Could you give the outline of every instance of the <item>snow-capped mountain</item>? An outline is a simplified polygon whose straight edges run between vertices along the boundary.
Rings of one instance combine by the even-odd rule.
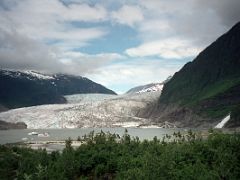
[[[154,83],[138,86],[133,88],[126,92],[126,94],[138,93],[153,92],[159,92],[157,91],[161,92],[165,83],[166,83],[170,80],[172,76],[169,76],[166,80],[160,83]]]
[[[0,107],[9,108],[8,109],[35,105],[48,104],[65,103],[66,99],[62,95],[67,95],[83,93],[95,93],[112,94],[116,94],[116,93],[99,84],[96,83],[84,77],[62,74],[55,74],[51,75],[38,72],[34,71],[20,71],[16,70],[0,69]]]
[[[9,76],[13,78],[19,78],[24,77],[30,80],[37,80],[35,79],[42,80],[47,80],[54,79],[54,77],[53,76],[44,74],[39,72],[28,70],[23,71],[13,70],[8,70],[2,69],[1,72],[2,70],[1,74],[4,75]]]
[[[163,87],[163,84],[159,83],[160,84],[154,84],[151,86],[147,88],[145,88],[137,92],[137,93],[152,92],[161,91]]]
[[[152,92],[161,91],[163,87],[163,83],[153,83],[145,85],[135,87],[131,89],[128,91],[127,90],[127,94],[136,93]]]
[[[138,93],[153,92],[159,92],[157,91],[161,92],[165,83],[167,83],[172,77],[173,76],[169,76],[167,79],[160,83],[153,83],[140,86],[135,87],[127,91],[126,94]]]

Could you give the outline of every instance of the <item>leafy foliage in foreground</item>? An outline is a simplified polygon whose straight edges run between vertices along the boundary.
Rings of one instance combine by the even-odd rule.
[[[174,134],[174,140],[169,141],[170,137],[168,135],[161,141],[155,137],[150,141],[145,140],[140,142],[138,138],[132,138],[126,132],[121,138],[117,135],[102,132],[95,135],[92,133],[85,137],[86,142],[75,150],[71,145],[71,139],[66,140],[66,147],[62,153],[56,152],[49,154],[44,150],[33,150],[24,148],[0,146],[0,175],[1,179],[44,179],[138,179],[240,179],[240,134],[231,134],[213,133],[204,141],[191,132],[184,136],[179,133]]]

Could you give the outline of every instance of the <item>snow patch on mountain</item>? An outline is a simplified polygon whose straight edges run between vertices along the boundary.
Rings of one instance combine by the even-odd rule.
[[[161,92],[165,83],[167,83],[172,77],[173,76],[169,76],[167,79],[160,83],[153,83],[139,86],[132,88],[125,93],[127,94],[141,93],[152,92]]]
[[[126,92],[126,94],[142,93],[151,92],[161,92],[163,88],[164,84],[165,83],[152,83],[150,84],[144,85],[135,87]]]
[[[36,72],[28,70],[27,71],[23,71],[23,73],[24,73],[31,76],[36,78],[39,79],[45,79],[49,80],[50,79],[54,79],[54,77],[49,75],[38,73],[40,72]]]
[[[151,92],[162,91],[163,87],[163,84],[159,83],[160,84],[154,84],[154,85],[147,88],[143,88],[142,90],[135,92],[138,93]]]
[[[31,70],[27,70],[23,71],[17,70],[4,69],[3,68],[2,73],[5,75],[15,78],[24,77],[30,80],[36,80],[34,79],[45,80],[51,80],[56,79],[53,76],[44,74],[42,73],[36,72]]]

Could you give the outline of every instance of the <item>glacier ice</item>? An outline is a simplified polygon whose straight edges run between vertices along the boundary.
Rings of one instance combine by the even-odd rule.
[[[152,103],[156,101],[159,97],[161,92],[145,92],[147,93],[132,94],[128,94],[116,96],[117,95],[95,94],[83,94],[67,96],[68,104],[64,104],[42,105],[16,109],[5,112],[0,113],[0,119],[4,121],[11,122],[23,122],[27,124],[28,128],[32,129],[59,128],[77,128],[100,127],[132,127],[148,125],[150,124],[149,120],[137,117],[137,115],[143,108]]]

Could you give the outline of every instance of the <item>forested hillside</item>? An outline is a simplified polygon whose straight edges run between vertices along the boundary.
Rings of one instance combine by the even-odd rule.
[[[240,105],[240,23],[237,23],[231,30],[219,38],[196,57],[193,61],[188,63],[178,72],[174,75],[170,81],[166,83],[163,89],[162,94],[159,100],[158,110],[154,112],[157,114],[164,114],[163,120],[173,115],[177,117],[180,113],[182,118],[184,117],[183,113],[187,113],[189,117],[193,114],[197,115],[196,120],[209,121],[215,121],[222,118],[233,111],[233,109]],[[170,107],[174,107],[172,111],[171,112]],[[170,121],[174,119],[170,119]]]
[[[88,79],[80,76],[76,76],[60,74],[49,75],[37,72],[31,71],[2,70],[0,72],[0,104],[2,107],[0,110],[23,107],[30,106],[45,104],[52,104],[65,103],[66,99],[62,96],[65,95],[85,93],[95,93],[112,94],[116,94],[116,93],[107,88]]]

